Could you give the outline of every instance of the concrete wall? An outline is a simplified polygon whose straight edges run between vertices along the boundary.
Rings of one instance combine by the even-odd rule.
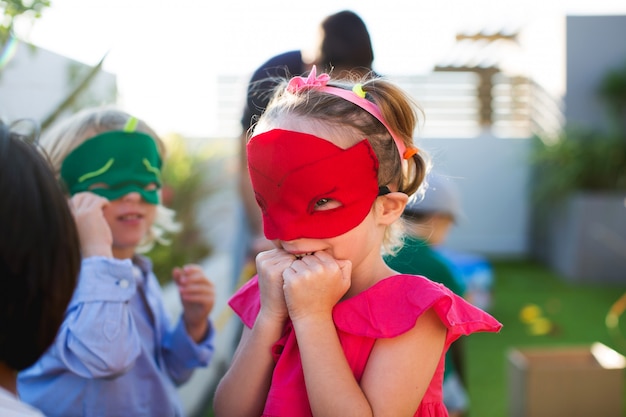
[[[605,125],[606,119],[605,110],[597,94],[597,89],[600,82],[607,70],[626,66],[626,15],[616,15],[612,16],[566,16],[566,79],[565,114],[568,124],[591,126],[598,128]]]
[[[418,144],[432,155],[435,170],[452,178],[459,189],[465,218],[452,229],[447,241],[447,246],[453,249],[498,257],[521,257],[528,254],[528,234],[530,215],[529,182],[530,170],[529,163],[531,144],[529,139],[513,139],[497,138],[487,132],[474,138],[462,139],[450,138],[418,139]]]
[[[41,122],[63,101],[70,92],[72,86],[76,85],[77,80],[72,80],[71,73],[76,70],[87,71],[89,66],[41,48],[34,48],[29,45],[17,42],[15,54],[4,67],[0,68],[0,118],[8,122],[22,118],[31,118]],[[116,91],[116,76],[106,72],[102,72],[97,75],[88,89],[81,97],[83,101],[87,99],[92,104],[110,103],[115,101]]]

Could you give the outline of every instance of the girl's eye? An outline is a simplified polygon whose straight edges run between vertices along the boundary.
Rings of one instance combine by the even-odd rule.
[[[339,201],[328,198],[322,198],[318,200],[317,200],[314,207],[315,210],[318,211],[330,210],[341,206],[341,203]]]
[[[158,189],[158,185],[155,183],[151,183],[147,185],[144,188],[145,191],[154,191]]]
[[[102,189],[108,189],[110,188],[108,184],[104,183],[93,183],[95,184],[91,184],[88,188],[89,191],[93,190]]]
[[[323,198],[319,200],[318,200],[315,205],[317,207],[321,207],[328,203],[331,200],[327,198]]]

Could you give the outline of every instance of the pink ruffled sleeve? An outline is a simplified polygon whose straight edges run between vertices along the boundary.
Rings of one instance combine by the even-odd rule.
[[[332,313],[338,328],[347,333],[374,338],[392,338],[404,333],[413,327],[420,315],[432,307],[448,329],[448,343],[463,335],[468,335],[475,332],[498,332],[502,326],[495,318],[461,298],[444,286],[420,276],[408,275],[397,275],[381,281],[362,293],[337,305]]]
[[[260,310],[260,296],[258,284],[258,278],[256,275],[240,288],[230,299],[228,303],[235,313],[240,317],[242,321],[247,327],[252,328],[253,325]]]
[[[339,329],[347,333],[373,338],[388,338],[395,337],[411,329],[422,314],[432,307],[448,330],[448,344],[463,335],[467,335],[477,332],[498,332],[502,326],[494,317],[463,299],[441,284],[431,281],[425,277],[410,275],[398,275],[384,279],[365,291],[350,299],[338,303],[333,310],[334,322]],[[260,309],[260,299],[257,276],[255,276],[237,291],[229,300],[229,304],[245,325],[252,328]]]

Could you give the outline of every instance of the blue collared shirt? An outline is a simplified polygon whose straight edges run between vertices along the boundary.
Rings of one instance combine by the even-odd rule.
[[[213,326],[209,323],[210,332],[198,345],[187,334],[182,318],[175,327],[171,326],[162,298],[160,286],[151,270],[151,265],[147,258],[135,257],[135,265],[129,260],[94,257],[83,260],[78,284],[65,316],[64,321],[54,343],[38,362],[18,375],[18,391],[22,400],[40,409],[49,417],[138,416],[182,416],[184,412],[175,387],[190,379],[194,368],[208,365],[213,355]]]

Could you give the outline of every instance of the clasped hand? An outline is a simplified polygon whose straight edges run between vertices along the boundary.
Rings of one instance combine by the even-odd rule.
[[[331,317],[333,307],[337,304],[349,289],[351,280],[351,262],[346,260],[336,260],[328,253],[321,251],[299,258],[281,249],[274,249],[259,254],[256,259],[261,300],[261,314],[268,314],[279,320],[286,320],[288,316],[293,322],[302,318],[321,317]]]

